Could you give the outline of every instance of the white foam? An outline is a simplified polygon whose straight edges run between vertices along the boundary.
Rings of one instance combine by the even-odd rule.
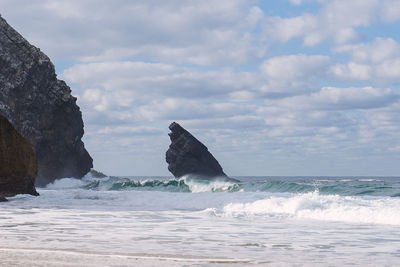
[[[61,178],[63,179],[58,179],[51,183],[46,186],[47,189],[69,189],[78,188],[83,186],[86,184],[84,180],[82,180],[74,178]]]
[[[192,193],[211,192],[225,192],[232,188],[236,184],[228,181],[218,180],[211,180],[213,181],[205,180],[200,180],[192,179],[185,177],[181,178],[184,179],[186,185],[188,185],[189,189]]]
[[[400,225],[400,199],[394,198],[377,198],[346,197],[335,195],[321,195],[316,192],[307,194],[295,195],[288,197],[278,197],[274,196],[248,203],[231,203],[225,206],[222,210],[223,216],[243,216],[283,214],[297,218],[308,219],[313,219],[327,221],[338,221],[350,223],[360,223],[381,224]]]
[[[358,181],[363,182],[371,182],[380,181],[382,180],[374,179],[358,179]]]

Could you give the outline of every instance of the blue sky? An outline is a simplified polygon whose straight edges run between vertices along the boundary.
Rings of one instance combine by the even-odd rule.
[[[53,60],[59,77],[69,83],[82,111],[85,124],[85,145],[94,159],[95,168],[112,175],[169,175],[165,161],[165,152],[169,146],[168,127],[170,122],[177,121],[205,143],[229,175],[373,175],[398,176],[400,172],[400,37],[400,0],[309,0],[265,1],[241,0],[201,1],[155,0],[139,1],[117,0],[58,0],[28,1],[0,0],[1,15],[26,38],[41,49]]]

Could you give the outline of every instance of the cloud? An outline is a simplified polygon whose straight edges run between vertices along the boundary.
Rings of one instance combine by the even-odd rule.
[[[329,57],[325,56],[315,55],[287,55],[289,56],[274,57],[264,62],[261,66],[262,72],[268,77],[266,78],[296,80],[306,78],[304,77],[309,77],[311,73],[314,73],[324,67],[329,63]],[[313,74],[316,76],[319,74]]]
[[[339,46],[334,51],[338,53],[345,53],[350,55],[350,61],[346,63],[335,64],[335,65],[331,67],[331,73],[338,78],[345,80],[363,81],[367,81],[373,84],[386,86],[394,84],[398,84],[400,77],[400,44],[396,41],[390,38],[376,38],[373,42]]]
[[[123,127],[130,123],[140,124],[162,120],[180,120],[222,118],[228,118],[234,116],[241,116],[252,113],[254,109],[253,104],[249,103],[256,96],[255,89],[262,83],[255,73],[239,72],[228,69],[224,69],[209,71],[158,63],[128,62],[110,62],[78,64],[64,71],[62,78],[72,85],[74,91],[79,94],[78,102],[82,107],[88,123],[104,128],[110,122],[122,124]],[[98,131],[97,127],[92,131]]]
[[[351,1],[343,0],[333,0],[331,1],[316,1],[324,4],[322,8],[316,14],[306,13],[299,16],[285,18],[277,16],[275,17],[270,17],[265,20],[264,26],[266,35],[282,42],[286,42],[294,38],[302,38],[304,46],[314,46],[324,42],[332,42],[338,44],[343,44],[359,40],[360,36],[357,32],[357,28],[369,26],[379,20],[385,22],[394,22],[400,18],[400,5],[398,1],[386,0],[382,1],[374,0],[355,0]],[[292,3],[298,5],[309,1],[293,0]]]
[[[314,2],[321,3],[327,2],[329,0],[290,0],[291,3],[295,5],[300,5],[306,3]]]
[[[11,21],[18,28],[23,25],[21,33],[53,57],[70,60],[72,59],[87,62],[115,61],[130,58],[155,61],[167,61],[182,64],[212,65],[237,64],[243,63],[252,58],[258,58],[264,55],[266,49],[260,45],[252,32],[256,29],[263,16],[263,11],[251,0],[222,0],[217,2],[209,0],[201,1],[183,1],[169,0],[165,1],[87,0],[83,1],[79,0],[46,0],[33,3],[27,0],[21,0],[16,6],[14,1],[6,0],[0,3],[1,10],[7,10],[5,17]]]
[[[352,62],[350,62],[346,64],[337,64],[331,67],[331,72],[337,77],[344,80],[355,80],[366,81],[370,79],[372,73],[372,69],[371,66],[364,64],[359,64]]]
[[[356,88],[347,88],[323,87],[320,91],[307,95],[295,96],[281,101],[282,105],[296,109],[329,110],[348,110],[369,109],[373,109],[387,106],[394,102],[399,100],[399,95],[393,92],[389,89],[379,89],[370,87]]]
[[[290,95],[302,92],[313,90],[314,87],[319,85],[316,81],[326,76],[330,60],[328,56],[316,55],[305,55],[301,54],[299,55],[293,55],[274,57],[263,62],[260,67],[263,78],[265,78],[266,82],[260,89],[262,92],[276,94],[288,94]]]
[[[290,55],[272,58],[262,63],[259,72],[241,72],[230,69],[204,70],[160,63],[133,62],[129,61],[121,62],[112,62],[86,63],[77,64],[64,71],[61,77],[71,84],[75,92],[80,96],[78,100],[85,110],[87,118],[91,123],[109,122],[109,120],[143,121],[206,118],[240,116],[253,114],[255,109],[253,101],[265,98],[286,97],[319,89],[314,83],[320,76],[324,76],[330,61],[328,56]],[[103,113],[102,117],[95,113]]]
[[[383,1],[381,9],[381,14],[380,14],[383,21],[387,23],[393,23],[399,20],[400,18],[400,2],[396,0],[387,0]]]
[[[370,63],[379,64],[384,61],[389,60],[395,57],[400,57],[400,44],[394,40],[390,38],[379,38],[379,37],[374,40],[374,42],[340,46],[335,49],[336,52],[341,53],[349,53],[352,60],[361,63]]]
[[[181,67],[169,64],[137,62],[125,61],[127,62],[106,62],[82,64],[75,65],[64,71],[61,77],[73,85],[78,84],[81,89],[76,88],[76,91],[83,95],[82,100],[94,105],[104,100],[110,103],[118,104],[118,106],[128,106],[134,104],[148,103],[160,96],[174,98],[196,98],[194,99],[206,98],[219,99],[227,97],[230,93],[243,90],[254,87],[257,83],[256,75],[246,72],[236,72],[229,68],[225,69],[208,71],[209,70],[200,70],[193,68]],[[99,94],[99,89],[101,92],[101,97]]]
[[[393,143],[397,144],[395,133],[399,128],[399,119],[394,117],[400,106],[399,95],[388,89],[381,89],[368,87],[360,88],[346,88],[324,87],[319,91],[310,94],[295,96],[277,100],[266,100],[264,106],[260,107],[257,112],[259,116],[265,118],[265,126],[261,131],[269,140],[273,140],[281,153],[289,153],[288,146],[292,146],[292,154],[301,151],[309,155],[322,153],[340,153],[357,155],[357,153],[366,149],[371,153],[381,153],[389,150]]]
[[[103,128],[102,128],[97,131],[97,134],[104,135],[124,135],[128,136],[141,135],[159,135],[164,133],[161,129],[154,127],[138,126],[140,127],[127,126],[111,127],[107,126]]]
[[[142,117],[145,120],[153,120],[157,119],[174,120],[203,119],[208,119],[218,117],[226,118],[235,115],[245,114],[249,112],[249,109],[243,106],[232,104],[234,103],[223,103],[213,102],[209,103],[201,101],[188,99],[167,98],[163,100],[156,100],[147,105],[141,106],[138,110],[138,115]]]

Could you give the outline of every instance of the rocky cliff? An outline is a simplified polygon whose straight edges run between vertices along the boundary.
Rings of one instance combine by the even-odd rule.
[[[167,152],[166,153],[166,160],[168,164],[168,170],[176,177],[181,177],[184,175],[190,174],[202,179],[211,179],[217,177],[224,178],[222,177],[228,178],[227,177],[219,163],[208,150],[208,148],[199,141],[191,134],[177,123],[173,122],[168,128],[172,131],[169,134],[171,143]]]
[[[37,164],[32,146],[29,141],[20,134],[5,117],[0,115],[0,201],[5,201],[5,197],[13,196],[17,194],[25,194],[38,195],[34,187],[35,179],[37,172]]]
[[[82,116],[79,108],[76,104],[76,98],[71,95],[71,91],[64,81],[58,80],[52,63],[48,57],[37,48],[31,45],[0,16],[0,114],[4,115],[24,137],[28,138],[33,145],[38,163],[38,170],[37,185],[43,185],[62,177],[83,177],[92,167],[92,159],[86,150],[81,139],[84,134]]]

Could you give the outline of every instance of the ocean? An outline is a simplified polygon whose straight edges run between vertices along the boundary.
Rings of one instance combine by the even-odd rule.
[[[99,179],[87,176],[81,180],[67,178],[58,180],[44,188],[37,188],[41,196],[20,195],[10,198],[8,203],[0,203],[0,266],[213,266],[400,266],[400,177],[235,177],[240,183],[193,180],[187,177],[177,180],[170,177],[110,177]]]

